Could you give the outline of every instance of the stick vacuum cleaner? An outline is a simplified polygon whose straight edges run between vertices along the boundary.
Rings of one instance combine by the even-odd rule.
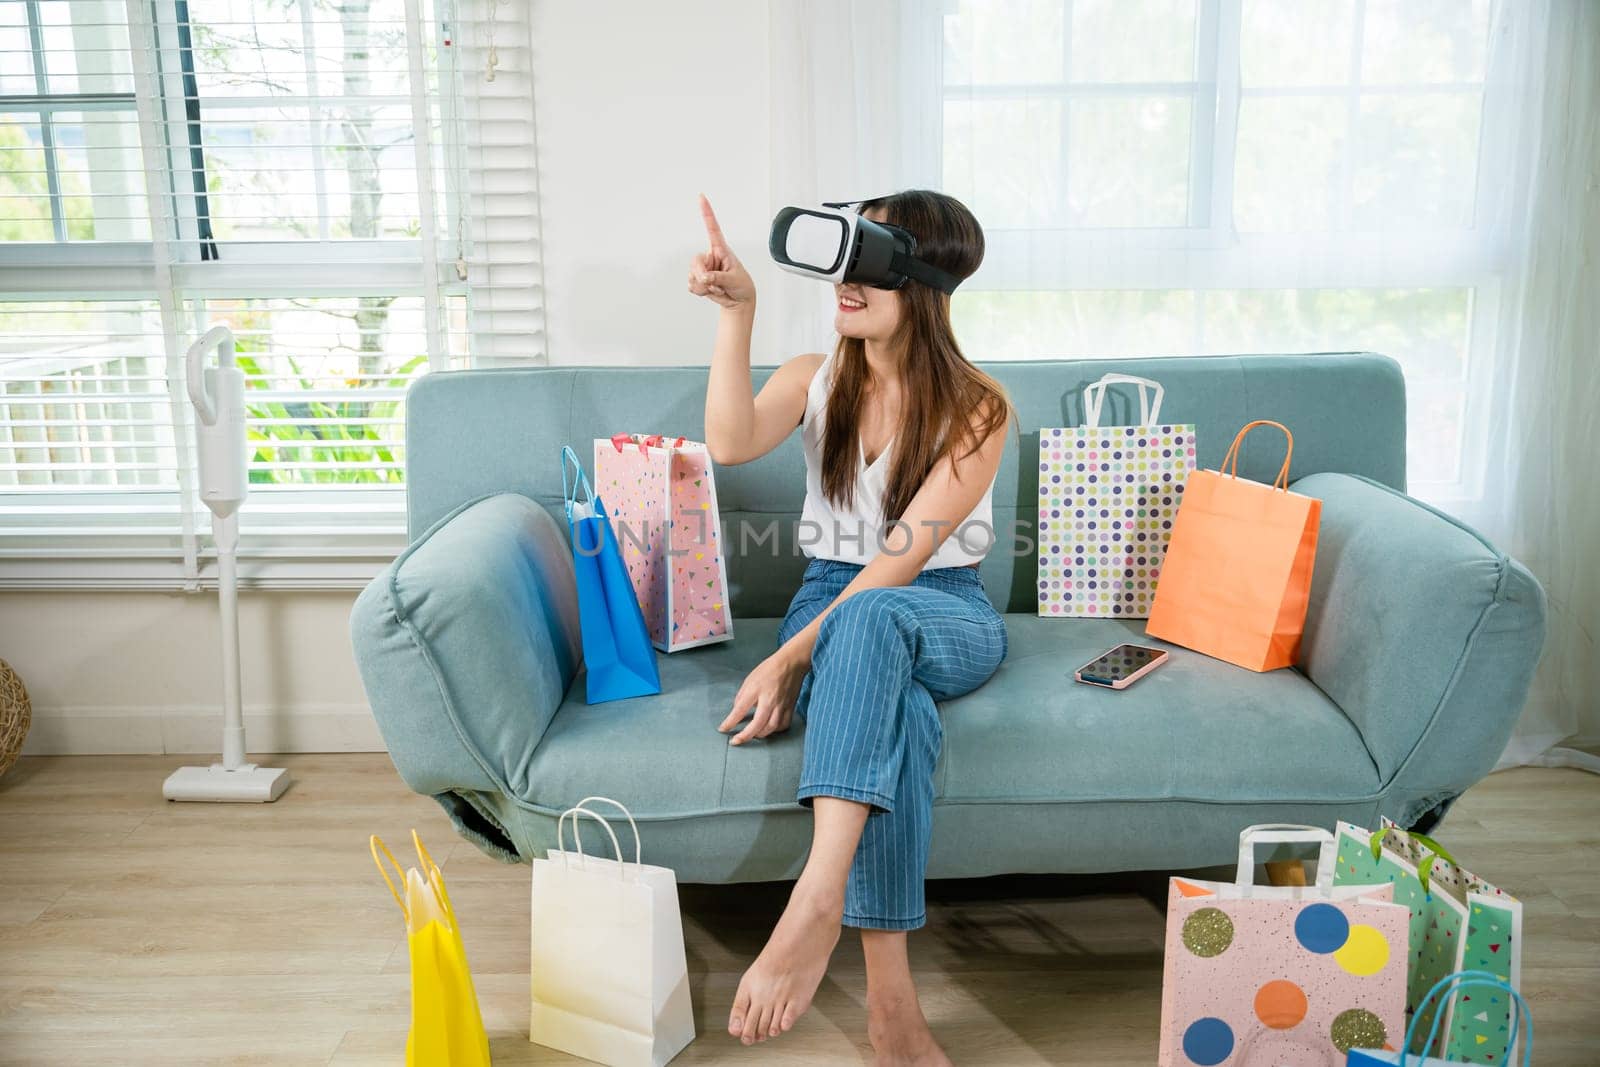
[[[187,351],[187,385],[195,411],[201,499],[213,514],[213,536],[217,551],[221,627],[224,723],[221,764],[181,767],[164,780],[163,795],[171,801],[270,802],[279,798],[291,782],[287,772],[246,763],[240,672],[237,590],[238,509],[248,493],[244,374],[235,364],[233,334],[223,325],[209,331]],[[206,355],[214,349],[218,355],[217,367],[202,367]]]

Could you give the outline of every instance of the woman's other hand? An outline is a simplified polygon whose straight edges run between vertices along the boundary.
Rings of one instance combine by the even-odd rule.
[[[738,747],[751,738],[762,738],[786,730],[791,724],[802,681],[810,666],[799,657],[783,647],[760,663],[746,678],[735,697],[732,711],[717,729],[725,733],[733,729],[749,714],[751,720],[729,743]]]
[[[705,196],[700,195],[700,207],[708,238],[708,250],[692,259],[688,274],[688,288],[691,293],[711,300],[726,309],[753,308],[756,296],[754,283],[746,269],[728,246],[712,208]]]

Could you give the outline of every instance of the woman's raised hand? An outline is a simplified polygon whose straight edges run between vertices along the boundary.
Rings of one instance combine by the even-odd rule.
[[[692,258],[688,275],[688,289],[694,295],[706,297],[726,309],[753,307],[755,300],[755,288],[750,275],[728,246],[711,206],[705,196],[700,195],[700,207],[708,238],[708,250]]]

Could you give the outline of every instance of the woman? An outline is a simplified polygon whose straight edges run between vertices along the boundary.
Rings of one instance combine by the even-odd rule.
[[[898,291],[836,284],[838,345],[832,355],[800,355],[783,364],[752,398],[749,346],[756,300],[752,280],[726,243],[709,204],[700,199],[710,250],[691,261],[688,290],[721,306],[705,411],[706,443],[716,463],[745,463],[773,450],[798,426],[802,431],[808,481],[803,516],[822,534],[780,631],[780,647],[746,677],[721,728],[734,747],[787,729],[798,706],[806,721],[799,801],[814,810],[814,836],[809,858],[767,946],[743,977],[730,1013],[729,1031],[748,1045],[786,1032],[810,1005],[843,924],[860,929],[868,978],[869,1035],[881,1063],[948,1064],[920,1011],[907,957],[907,932],[924,924],[923,883],[931,825],[933,780],[942,732],[934,701],[967,693],[991,677],[1006,653],[1005,626],[984,593],[976,567],[992,542],[991,493],[1010,418],[1010,406],[999,385],[964,358],[950,328],[948,295],[910,280]],[[917,258],[962,279],[978,269],[985,245],[979,223],[960,202],[936,192],[910,191],[863,203],[864,216],[901,227],[918,238]]]

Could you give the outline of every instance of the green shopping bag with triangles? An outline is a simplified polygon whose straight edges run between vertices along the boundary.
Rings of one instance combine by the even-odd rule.
[[[1394,884],[1394,900],[1412,910],[1407,1013],[1415,1012],[1429,990],[1442,977],[1462,969],[1487,971],[1520,990],[1521,902],[1459,866],[1447,850],[1424,835],[1408,834],[1387,819],[1375,833],[1341,821],[1338,828],[1336,884]],[[1444,1049],[1431,1053],[1468,1062],[1501,1063],[1512,1037],[1510,1003],[1492,990],[1476,990],[1442,1006],[1424,1006],[1420,1034],[1432,1030],[1434,1011],[1448,1012],[1442,1028],[1448,1039]]]

